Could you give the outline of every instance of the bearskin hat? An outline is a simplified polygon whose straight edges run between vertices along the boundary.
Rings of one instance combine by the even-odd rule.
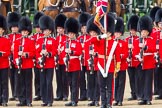
[[[87,22],[89,19],[90,17],[91,19],[91,15],[89,14],[90,13],[84,12],[80,14],[78,18],[78,19],[80,26],[86,26]]]
[[[150,17],[151,17],[153,21],[155,21],[155,17],[156,13],[160,8],[159,6],[157,6],[153,7],[150,11]]]
[[[158,9],[158,10],[155,15],[155,22],[162,22],[162,9]]]
[[[67,18],[64,14],[58,14],[55,19],[55,28],[60,27],[64,28],[65,20],[66,22]]]
[[[87,25],[87,33],[91,32],[89,31],[94,31],[98,33],[96,34],[100,34],[100,30],[94,23],[94,16],[92,17],[88,20],[86,27]]]
[[[53,32],[54,30],[54,22],[52,18],[46,15],[42,16],[39,20],[39,25],[41,30],[49,29],[50,30]]]
[[[108,13],[107,16],[107,22],[108,20],[107,25],[108,23],[107,32],[113,33],[111,34],[113,35],[115,28],[115,16],[111,15],[114,13]],[[104,17],[101,18],[101,23],[103,26],[104,28]]]
[[[6,32],[7,28],[7,25],[6,18],[2,15],[0,13],[0,28],[3,28]]]
[[[18,27],[18,24],[21,17],[21,15],[16,12],[12,12],[8,14],[7,19],[7,24],[9,29],[11,29],[11,27]]]
[[[38,12],[36,13],[35,14],[33,20],[33,26],[34,28],[39,27],[39,22],[40,16],[41,18],[44,14],[42,12]]]
[[[21,18],[18,24],[19,29],[19,33],[20,32],[24,30],[27,30],[29,33],[30,35],[32,31],[32,27],[31,20],[30,21],[29,17],[24,16],[22,17]]]
[[[150,34],[152,31],[152,23],[153,23],[151,18],[149,16],[145,15],[146,16],[143,16],[139,19],[138,24],[138,28],[137,28],[140,33],[141,30],[145,30],[149,31]]]
[[[135,29],[133,30],[137,31],[137,26],[139,18],[138,15],[132,15],[129,19],[127,23],[127,28],[128,30]]]
[[[119,17],[115,20],[117,20],[115,27],[115,32],[119,32],[122,33],[123,36],[124,30],[124,21],[122,17]]]
[[[76,21],[76,19],[71,17],[71,18],[68,19],[65,23],[65,28],[67,33],[70,32],[77,34],[78,34],[79,30],[79,23],[77,19]]]

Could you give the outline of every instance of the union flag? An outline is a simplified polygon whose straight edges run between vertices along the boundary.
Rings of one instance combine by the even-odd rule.
[[[96,14],[94,19],[94,23],[99,27],[102,32],[104,32],[103,29],[102,24],[101,26],[100,20],[106,13],[107,12],[108,0],[98,0],[96,10]]]

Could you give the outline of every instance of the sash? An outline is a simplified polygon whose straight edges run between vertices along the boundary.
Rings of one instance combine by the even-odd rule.
[[[98,61],[98,67],[103,77],[106,78],[108,75],[108,73],[110,66],[113,56],[113,54],[116,48],[118,42],[116,40],[115,42],[114,40],[113,45],[110,52],[106,63],[106,67],[104,68],[106,68],[106,72],[104,72],[104,70],[100,64]]]

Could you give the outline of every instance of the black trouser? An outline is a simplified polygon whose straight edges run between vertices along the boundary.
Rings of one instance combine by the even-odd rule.
[[[34,81],[35,92],[35,96],[41,97],[39,96],[41,96],[40,93],[40,72],[38,68],[36,67],[35,66],[34,71],[35,78]]]
[[[135,84],[135,89],[137,98],[140,98],[140,100],[143,96],[143,91],[144,87],[142,81],[143,83],[144,73],[142,71],[142,67],[140,63],[137,67],[137,69],[136,73],[137,77],[136,78],[138,79],[135,80],[136,86]]]
[[[154,93],[156,94],[160,94],[157,92],[159,92],[158,88],[160,87],[158,87],[159,83],[158,85],[159,81],[159,77],[158,79],[160,70],[158,67],[156,67],[154,73]]]
[[[59,65],[59,67],[56,71],[56,82],[57,86],[56,91],[56,96],[59,98],[67,98],[69,93],[68,87],[67,72],[65,70],[65,65]]]
[[[100,89],[101,101],[102,105],[105,105],[110,104],[111,106],[112,102],[112,89],[113,79],[114,73],[108,73],[108,77],[104,78],[101,73],[100,71],[99,74],[99,81]]]
[[[143,93],[142,100],[147,101],[151,101],[152,99],[152,92],[153,78],[153,73],[154,69],[148,69],[146,70],[142,70],[142,72],[144,75],[143,79],[141,83],[144,89],[143,88]]]
[[[158,91],[158,95],[161,96],[162,96],[162,67],[159,67],[157,71],[157,75],[158,73],[157,78],[158,84],[157,85]]]
[[[18,86],[20,90],[19,89],[18,97],[20,102],[23,103],[28,103],[26,104],[31,103],[32,103],[32,68],[27,68],[29,69],[22,69],[20,73],[19,75],[18,73]]]
[[[17,92],[16,94],[17,87],[16,89],[17,85],[17,76],[16,69],[13,65],[12,68],[10,70],[10,76],[9,74],[10,78],[10,83],[11,87],[12,97],[17,97]]]
[[[96,71],[93,72],[93,74],[90,74],[90,71],[87,72],[87,77],[88,81],[87,81],[90,95],[89,93],[89,95],[91,100],[94,101],[99,101],[100,97],[99,83],[98,80],[98,72]]]
[[[71,101],[78,103],[76,102],[78,102],[79,88],[79,77],[80,71],[76,71],[72,72],[68,72],[68,81],[70,86],[71,96]]]
[[[86,84],[86,80],[85,76],[87,69],[86,71],[86,66],[82,66],[82,69],[80,73],[80,77],[79,81],[80,85],[79,84],[80,88],[80,99],[85,98],[87,98],[87,93]]]
[[[115,79],[115,101],[118,102],[123,102],[123,99],[125,87],[126,75],[126,70],[124,71],[120,71],[117,73],[117,77]]]
[[[5,69],[0,69],[0,103],[7,103],[8,101],[9,92],[8,87],[8,68],[3,68]]]
[[[49,103],[53,103],[53,87],[52,83],[53,79],[54,69],[52,68],[47,68],[49,69],[44,69],[44,71],[42,72],[40,72],[40,82],[41,94],[43,103],[48,104]]]
[[[136,93],[135,89],[136,85],[137,73],[136,71],[138,70],[134,67],[128,67],[129,83],[130,82],[131,95],[132,97],[136,97]]]

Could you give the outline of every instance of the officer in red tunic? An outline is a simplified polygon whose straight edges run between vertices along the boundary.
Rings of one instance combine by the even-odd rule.
[[[56,92],[56,96],[57,96],[54,100],[58,101],[61,100],[67,101],[69,92],[68,87],[67,73],[65,71],[65,65],[63,61],[63,57],[62,52],[61,44],[67,40],[68,38],[68,37],[65,33],[64,24],[67,19],[67,18],[64,14],[60,14],[56,16],[55,21],[55,26],[57,34],[56,40],[58,48],[57,49],[58,53],[55,58],[56,66],[55,71],[56,69],[56,85],[57,83]]]
[[[81,68],[79,57],[81,56],[82,52],[82,47],[80,43],[76,38],[77,38],[77,36],[79,29],[79,23],[76,19],[72,18],[69,18],[65,23],[65,27],[67,34],[69,38],[66,42],[64,42],[62,46],[63,50],[64,60],[66,67],[66,71],[68,75],[68,80],[70,87],[71,94],[70,98],[71,96],[71,100],[70,102],[65,104],[65,106],[77,106],[78,101],[79,87],[79,76]]]
[[[39,65],[36,61],[36,57],[33,58],[34,63],[35,67],[34,65],[34,76],[35,74],[34,81],[35,95],[36,97],[32,100],[36,101],[41,100],[41,96],[40,93],[41,95],[40,90],[40,72],[38,66],[39,68]],[[40,38],[44,35],[43,34],[41,30],[40,29],[39,24],[39,20],[44,14],[42,12],[39,12],[35,13],[33,21],[33,28],[35,28],[35,34],[31,37],[34,38],[35,42]]]
[[[18,23],[21,17],[21,15],[15,12],[11,12],[13,13],[9,13],[7,17],[7,19],[8,29],[12,32],[9,34],[8,35],[9,38],[11,43],[11,48],[10,63],[10,82],[11,86],[12,96],[9,100],[11,101],[13,100],[17,100],[17,95],[19,92],[18,93],[17,82],[17,75],[15,65],[13,61],[14,59],[13,57],[14,43],[16,39],[21,37],[21,35],[22,34],[18,33]]]
[[[21,37],[16,40],[14,46],[14,58],[17,68],[16,66],[18,73],[18,82],[19,94],[18,93],[19,103],[18,102],[17,106],[27,106],[31,107],[32,106],[31,102],[32,104],[32,69],[34,65],[33,60],[32,60],[35,55],[35,47],[34,40],[31,40],[29,37],[32,31],[32,27],[30,19],[27,17],[21,17],[21,18],[18,25],[19,29],[20,34],[21,32]]]
[[[0,106],[7,106],[9,93],[8,84],[8,75],[9,63],[8,59],[10,55],[10,51],[11,47],[10,40],[4,36],[7,29],[7,27],[6,20],[4,16],[0,15],[0,59],[1,63],[0,68]]]
[[[128,65],[128,73],[130,84],[131,93],[131,97],[127,99],[129,100],[127,101],[136,100],[137,98],[137,93],[136,89],[140,89],[137,86],[137,81],[136,83],[137,79],[137,65],[139,62],[137,59],[132,56],[133,54],[134,56],[134,50],[135,42],[138,38],[137,33],[137,25],[139,18],[137,15],[132,15],[128,21],[127,24],[127,29],[128,29],[130,33],[130,37],[129,35],[126,39],[129,50],[126,52],[129,52],[128,59],[127,57]]]
[[[141,66],[141,73],[140,75],[141,79],[139,79],[140,85],[141,86],[137,86],[142,88],[140,92],[142,93],[141,101],[137,104],[141,105],[148,104],[146,105],[151,105],[152,97],[152,90],[153,76],[153,72],[155,67],[155,63],[154,54],[156,51],[156,43],[152,37],[150,37],[150,34],[152,30],[152,19],[148,16],[144,16],[139,19],[138,24],[139,31],[141,35],[139,39],[136,41],[135,46],[135,57],[142,63],[138,64]]]
[[[112,84],[113,86],[113,80],[115,68],[116,67],[117,72],[120,68],[120,54],[119,49],[118,42],[113,40],[112,38],[114,31],[114,27],[110,28],[113,30],[109,31],[109,24],[111,20],[108,19],[111,17],[113,18],[109,13],[106,17],[106,18],[108,22],[108,27],[106,27],[106,29],[107,33],[100,36],[99,35],[97,39],[95,36],[92,40],[92,42],[98,46],[98,67],[100,72],[99,73],[100,92],[101,96],[101,108],[113,108],[111,107],[112,103],[113,91]],[[104,18],[101,19],[101,24],[104,25]],[[111,24],[114,24],[115,22],[116,21],[112,20]]]
[[[53,84],[52,86],[54,71],[55,65],[54,56],[56,55],[57,51],[57,47],[56,40],[52,37],[51,33],[52,34],[54,30],[54,23],[51,17],[44,15],[39,20],[39,24],[40,28],[42,31],[44,35],[43,37],[38,39],[36,43],[36,59],[37,59],[40,66],[39,68],[40,70],[40,87],[43,104],[42,102],[41,106],[46,106],[51,107],[53,102]]]
[[[91,100],[90,104],[89,102],[88,105],[89,106],[97,106],[95,107],[99,106],[100,94],[99,88],[98,75],[98,69],[97,65],[98,59],[98,49],[97,45],[93,44],[91,41],[92,37],[96,37],[98,37],[96,36],[100,34],[100,29],[93,23],[94,19],[94,17],[92,17],[88,20],[87,25],[87,32],[91,37],[91,38],[86,41],[85,44],[85,55],[86,55],[85,57],[87,61],[86,60],[87,73],[87,77],[88,93],[90,94],[88,94]]]
[[[115,27],[115,31],[114,36],[115,38],[118,42],[120,50],[121,66],[119,71],[117,73],[116,71],[115,78],[115,103],[112,105],[117,106],[122,106],[123,99],[125,87],[126,75],[126,71],[128,67],[127,61],[126,60],[128,56],[128,46],[126,42],[127,41],[122,40],[121,37],[124,33],[124,22],[122,18],[120,17],[119,17],[115,20],[117,20]]]
[[[87,47],[84,45],[85,41],[87,41],[90,37],[89,35],[86,31],[86,26],[87,28],[86,24],[88,20],[91,16],[90,14],[86,13],[81,13],[79,16],[78,20],[80,25],[81,33],[81,35],[77,38],[80,43],[82,44],[83,50],[81,58],[80,57],[81,63],[82,68],[81,66],[80,79],[80,86],[79,84],[80,88],[80,99],[78,100],[83,101],[87,100],[87,95],[89,98],[89,93],[91,92],[87,91],[86,77],[85,76],[87,70],[86,69],[87,67],[85,65],[86,60],[85,57],[85,52],[84,47]]]

